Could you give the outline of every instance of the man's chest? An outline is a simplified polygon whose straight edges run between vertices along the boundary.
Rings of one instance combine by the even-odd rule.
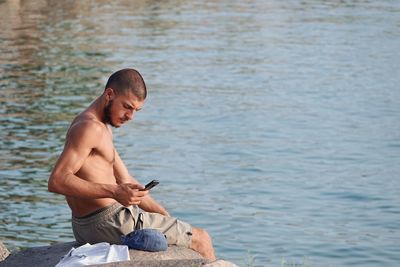
[[[113,164],[115,160],[115,150],[113,142],[111,137],[109,138],[102,138],[97,141],[97,145],[92,149],[90,155],[88,156],[94,158],[98,159],[100,158],[107,162],[111,164]]]

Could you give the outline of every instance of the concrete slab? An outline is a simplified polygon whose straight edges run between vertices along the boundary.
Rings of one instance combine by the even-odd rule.
[[[166,252],[149,252],[133,250],[129,250],[131,260],[126,262],[122,262],[98,265],[93,266],[110,267],[141,266],[160,266],[164,267],[173,266],[201,266],[209,262],[199,254],[192,250],[174,246],[170,246]],[[37,266],[44,267],[54,267],[64,255],[68,253],[73,246],[77,247],[76,242],[69,242],[48,246],[31,248],[14,253],[8,256],[4,261],[0,262],[0,266],[26,266],[33,267]]]

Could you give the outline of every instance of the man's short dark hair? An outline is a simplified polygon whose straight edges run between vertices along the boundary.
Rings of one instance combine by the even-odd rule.
[[[130,91],[134,95],[141,101],[145,99],[147,95],[147,91],[145,83],[143,78],[140,73],[136,70],[127,68],[128,69],[122,69],[112,74],[109,78],[104,89],[111,88],[118,94],[124,94]]]

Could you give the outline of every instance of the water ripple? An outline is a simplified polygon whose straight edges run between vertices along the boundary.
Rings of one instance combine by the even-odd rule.
[[[47,178],[60,152],[70,120],[102,92],[107,76],[118,68],[135,67],[141,71],[149,87],[149,99],[133,123],[115,131],[115,145],[131,171],[143,183],[154,176],[162,182],[153,193],[175,216],[208,230],[213,237],[218,255],[245,266],[254,258],[254,266],[278,266],[283,260],[300,264],[306,260],[313,266],[397,266],[399,261],[398,235],[400,146],[399,107],[398,28],[400,7],[397,2],[273,1],[210,2],[188,1],[116,1],[105,4],[93,0],[84,2],[0,1],[0,183],[0,238],[13,249],[71,240],[70,212],[63,197],[47,192]]]

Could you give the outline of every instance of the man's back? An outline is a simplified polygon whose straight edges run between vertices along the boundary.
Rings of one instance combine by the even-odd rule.
[[[91,113],[89,109],[77,116],[72,123],[66,137],[66,144],[63,153],[72,155],[76,153],[82,155],[87,155],[81,167],[75,174],[79,177],[89,182],[108,184],[117,184],[114,176],[113,167],[115,159],[115,151],[112,139],[112,133],[108,126],[97,120],[95,116]],[[83,198],[79,198],[68,196],[66,198],[74,216],[81,217],[101,208],[113,204],[116,200],[109,198],[99,198],[95,199]],[[87,140],[96,140],[95,146]]]

